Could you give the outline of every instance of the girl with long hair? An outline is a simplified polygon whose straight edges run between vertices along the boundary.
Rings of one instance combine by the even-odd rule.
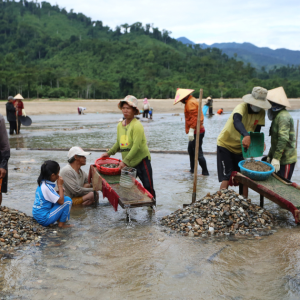
[[[58,163],[51,160],[47,160],[42,164],[41,168],[41,172],[37,180],[38,186],[36,190],[35,199],[32,212],[35,220],[40,224],[44,226],[48,226],[58,221],[58,226],[62,228],[71,227],[73,225],[66,225],[65,222],[70,219],[70,211],[72,206],[72,202],[71,198],[64,196],[63,185],[63,180],[61,176],[59,176],[60,167]],[[54,190],[56,181],[57,181],[58,193]]]

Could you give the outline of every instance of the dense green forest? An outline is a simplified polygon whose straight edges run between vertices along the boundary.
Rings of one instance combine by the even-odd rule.
[[[80,13],[68,12],[63,8],[44,2],[36,2],[0,0],[0,98],[5,99],[9,95],[14,95],[20,92],[26,98],[42,97],[47,98],[121,98],[131,93],[139,98],[173,98],[178,87],[195,89],[204,88],[204,97],[211,95],[216,98],[240,97],[251,91],[253,86],[262,86],[268,89],[283,85],[289,97],[298,97],[300,93],[300,66],[274,68],[268,72],[263,69],[258,71],[250,65],[229,57],[217,48],[203,49],[199,46],[185,45],[170,37],[169,30],[160,30],[151,24],[144,25],[139,22],[132,24],[121,24],[113,30],[99,21],[94,21]]]

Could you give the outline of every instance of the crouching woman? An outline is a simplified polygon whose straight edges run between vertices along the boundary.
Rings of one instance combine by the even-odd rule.
[[[36,191],[35,199],[32,213],[35,220],[40,224],[44,226],[49,226],[57,221],[59,227],[64,228],[68,227],[72,227],[72,225],[66,225],[65,222],[70,219],[70,211],[72,206],[72,202],[71,198],[64,196],[63,185],[63,179],[59,175],[60,167],[58,163],[54,161],[48,160],[43,163],[41,167],[41,172],[37,180],[38,184]],[[55,190],[55,183],[57,180],[58,194]]]

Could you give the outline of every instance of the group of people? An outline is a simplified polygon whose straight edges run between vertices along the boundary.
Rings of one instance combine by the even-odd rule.
[[[20,121],[21,116],[26,116],[26,113],[24,107],[23,101],[24,99],[21,94],[18,94],[14,97],[10,96],[8,97],[8,101],[6,104],[6,116],[10,126],[9,131],[10,135],[13,135],[14,133],[19,134],[21,125],[21,119]]]
[[[287,179],[291,179],[297,158],[297,152],[295,146],[295,138],[294,123],[292,118],[285,108],[291,106],[282,87],[268,91],[261,87],[254,87],[251,94],[245,95],[242,103],[236,106],[218,137],[217,144],[217,161],[218,177],[221,184],[220,189],[228,188],[230,176],[233,171],[239,171],[238,163],[243,160],[242,147],[248,149],[251,143],[250,132],[260,132],[265,123],[265,110],[268,110],[268,117],[272,122],[270,130],[271,140],[271,146],[266,160],[274,166],[276,173]],[[89,205],[97,201],[99,196],[88,181],[88,175],[80,168],[86,164],[86,157],[91,154],[76,146],[71,148],[68,153],[68,163],[61,171],[58,162],[49,160],[44,162],[41,167],[33,208],[33,217],[42,225],[47,226],[57,221],[59,227],[69,227],[65,224],[70,216],[71,205]],[[140,113],[138,107],[138,101],[133,95],[129,95],[119,102],[118,107],[123,112],[123,118],[117,126],[117,136],[115,144],[105,153],[100,157],[108,157],[120,151],[123,158],[119,166],[120,170],[127,166],[135,168],[138,176],[146,190],[156,199],[156,194],[154,188],[150,153],[148,148],[143,126],[136,117]],[[178,89],[175,98],[174,105],[180,102],[185,104],[184,112],[185,116],[185,130],[189,138],[188,149],[190,160],[190,173],[194,172],[195,163],[199,163],[202,169],[202,175],[208,176],[209,172],[205,158],[203,154],[202,145],[205,134],[204,115],[201,109],[200,126],[197,132],[197,123],[199,103],[192,95],[194,90],[186,89]],[[0,132],[1,136],[0,149],[0,181],[2,181],[0,197],[0,206],[2,199],[2,192],[7,193],[7,163],[10,156],[9,144],[3,116],[0,114]],[[199,147],[198,162],[195,161],[196,138],[199,134]],[[242,135],[242,146],[240,141]]]
[[[242,147],[248,149],[251,143],[250,132],[260,132],[262,127],[265,126],[265,110],[267,110],[267,116],[272,121],[269,133],[271,137],[271,146],[267,155],[264,159],[273,165],[276,173],[282,177],[290,180],[292,176],[297,160],[296,140],[293,119],[286,109],[291,107],[283,87],[279,87],[268,91],[261,87],[254,87],[251,94],[248,94],[243,97],[244,102],[236,106],[227,121],[217,140],[217,162],[218,178],[221,183],[220,189],[227,189],[231,175],[233,171],[239,171],[238,163],[243,160]],[[193,173],[194,167],[196,129],[196,125],[198,113],[198,101],[192,96],[193,90],[183,89],[178,89],[175,98],[174,104],[181,102],[185,104],[185,119],[186,131],[189,139],[188,150],[190,158],[190,172]],[[202,175],[209,175],[207,167],[206,161],[203,155],[202,146],[205,130],[203,124],[203,112],[201,112],[199,135],[199,151],[198,160],[202,170]],[[243,193],[247,196],[247,188],[245,187]],[[242,146],[241,144],[241,135],[242,136]]]
[[[91,205],[94,201],[98,201],[98,192],[95,193],[91,183],[89,183],[87,174],[80,168],[86,164],[86,157],[91,154],[76,146],[71,148],[68,153],[68,163],[61,171],[59,164],[54,161],[45,161],[41,167],[41,171],[38,180],[38,186],[33,207],[33,216],[42,226],[47,226],[57,221],[59,227],[70,227],[66,223],[70,216],[70,210],[73,205]],[[138,105],[138,101],[134,96],[128,95],[125,99],[119,102],[118,106],[123,114],[123,120],[119,122],[117,129],[117,138],[116,142],[110,150],[100,157],[108,157],[120,151],[122,155],[122,161],[118,167],[122,169],[127,166],[133,167],[137,170],[137,174],[144,186],[151,194],[155,198],[156,196],[153,184],[151,158],[142,124],[134,117],[139,114]],[[57,182],[58,191],[55,190],[55,182]]]

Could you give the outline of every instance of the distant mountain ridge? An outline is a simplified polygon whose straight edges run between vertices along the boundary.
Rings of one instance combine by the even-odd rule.
[[[285,65],[300,65],[300,51],[286,49],[284,48],[273,50],[267,47],[258,47],[250,43],[237,43],[233,42],[231,43],[216,43],[209,45],[202,43],[199,45],[204,49],[209,47],[212,48],[219,48],[230,57],[234,57],[235,52],[237,55],[237,59],[241,60],[246,63],[251,63],[255,67],[260,69],[263,65],[269,69],[276,65],[279,67]],[[189,44],[194,45],[195,43],[184,37],[176,39],[184,44]]]

